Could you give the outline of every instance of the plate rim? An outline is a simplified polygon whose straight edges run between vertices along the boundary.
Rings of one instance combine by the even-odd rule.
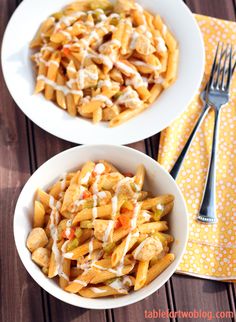
[[[31,114],[24,106],[24,104],[15,93],[7,73],[5,61],[7,56],[6,40],[8,36],[9,30],[12,25],[17,14],[21,11],[23,7],[29,3],[32,4],[32,1],[24,0],[16,9],[13,13],[7,25],[2,39],[1,54],[1,63],[5,84],[12,98],[20,110],[35,124],[45,131],[61,139],[77,144],[85,144],[90,145],[95,143],[98,144],[105,144],[106,142],[105,131],[100,138],[99,132],[95,131],[93,136],[87,135],[83,131],[77,134],[74,134],[69,131],[62,131],[57,127],[53,127],[50,125],[53,121],[45,122],[41,119],[37,119],[33,112]],[[185,111],[199,89],[204,75],[205,57],[205,50],[203,36],[199,26],[193,14],[186,4],[180,0],[172,0],[179,6],[188,13],[191,22],[195,29],[195,34],[198,38],[199,56],[200,54],[199,61],[202,65],[198,67],[198,77],[195,76],[196,81],[195,90],[185,99],[186,103],[174,114],[169,115],[167,120],[163,121],[161,126],[157,129],[153,126],[150,127],[146,126],[144,131],[129,131],[129,129],[124,129],[129,134],[120,138],[118,135],[113,135],[111,127],[112,142],[109,138],[108,144],[122,145],[129,144],[143,140],[152,136],[162,131],[166,128]],[[116,128],[121,130],[122,133],[122,124]],[[25,96],[23,100],[26,100],[30,96]],[[132,119],[124,123],[124,124],[128,124]],[[145,110],[141,114],[145,115]],[[95,126],[97,125],[92,125],[92,130]],[[142,120],[146,120],[144,116]]]

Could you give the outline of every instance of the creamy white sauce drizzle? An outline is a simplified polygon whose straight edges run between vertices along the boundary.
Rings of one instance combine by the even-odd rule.
[[[121,275],[119,271],[115,269],[109,268],[104,267],[94,263],[93,262],[92,266],[102,271],[107,271],[116,275],[116,276],[120,276]]]
[[[114,44],[118,46],[119,48],[121,46],[121,42],[117,39],[114,39],[109,42],[111,46],[113,44]]]
[[[49,226],[50,230],[50,234],[53,240],[52,251],[54,255],[56,267],[56,272],[54,272],[60,276],[64,276],[63,277],[68,280],[68,276],[67,275],[63,273],[62,266],[62,257],[59,250],[57,245],[58,235],[57,227],[59,220],[59,214],[56,208],[53,208],[50,215],[50,224]]]
[[[55,33],[62,28],[63,28],[63,24],[65,28],[66,27],[70,26],[76,19],[81,17],[82,16],[87,15],[84,12],[80,11],[74,13],[69,16],[62,16],[58,22],[56,23],[55,23],[54,32]],[[50,17],[53,18],[55,22],[55,17]]]
[[[141,205],[137,203],[136,204],[134,208],[133,216],[131,220],[131,230],[134,230],[136,228],[137,224],[138,213],[139,213]]]
[[[94,248],[93,245],[94,241],[94,237],[92,237],[89,243],[89,253],[88,258],[91,259],[91,256]]]
[[[164,39],[162,37],[158,36],[157,38],[156,36],[156,39],[158,42],[157,50],[160,52],[165,52],[167,51],[167,47],[166,47]]]
[[[103,163],[100,163],[96,164],[96,165],[94,169],[94,172],[98,174],[99,175],[101,175],[104,171],[105,173],[105,167]]]
[[[161,76],[158,77],[158,78],[154,80],[154,83],[157,84],[163,84],[164,80],[165,81],[163,77]]]
[[[141,251],[145,244],[146,240],[144,240],[144,241],[140,243],[133,253],[134,258],[137,259],[137,257]]]
[[[136,73],[136,71],[134,69],[122,62],[119,61],[115,63],[116,67],[122,71],[126,71],[125,72],[130,74],[132,75]]]
[[[50,195],[49,202],[49,206],[52,210],[53,209],[55,202],[55,201],[54,197]]]
[[[140,35],[137,31],[134,31],[132,34],[130,43],[129,45],[130,49],[134,50],[136,46],[137,41]]]
[[[67,39],[67,40],[71,41],[72,39],[72,37],[70,33],[64,30],[61,30],[60,33],[64,35]]]
[[[94,194],[93,197],[93,201],[92,216],[92,222],[94,222],[94,221],[97,217],[97,195]]]
[[[73,253],[72,252],[68,252],[64,254],[64,257],[70,259],[72,259],[73,255]]]
[[[142,6],[137,3],[135,3],[135,6],[136,10],[141,11],[139,12],[143,12],[143,10]]]
[[[124,286],[124,285],[121,280],[117,279],[116,280],[109,284],[108,286],[109,286],[114,289],[119,293],[126,293],[127,291]]]
[[[101,94],[99,94],[92,98],[93,101],[100,101],[104,102],[107,106],[112,106],[113,104],[111,100],[106,96]]]
[[[70,241],[71,240],[66,240],[63,244],[61,248],[62,254],[65,254],[66,252],[67,246]]]
[[[145,220],[145,221],[149,221],[151,218],[151,216],[148,212],[144,211],[143,210],[142,215]]]
[[[159,66],[157,66],[145,63],[146,62],[135,60],[137,61],[132,61],[133,64],[137,66],[141,66],[149,68],[153,70],[160,70],[161,67]]]
[[[92,289],[90,290],[97,294],[107,293],[105,292],[107,291],[99,288],[93,287],[89,288]]]
[[[65,86],[59,85],[55,82],[49,79],[43,75],[39,75],[37,78],[37,80],[39,80],[43,81],[48,85],[54,88],[54,90],[62,92],[66,97],[69,94],[73,94],[82,96],[83,94],[83,92],[79,90],[72,90]]]
[[[144,81],[140,74],[137,73],[133,78],[127,78],[125,83],[128,87],[130,85],[132,86],[136,89],[141,87],[143,86],[147,87],[148,85],[148,83]]]
[[[88,283],[79,279],[75,279],[74,281],[73,279],[73,283],[76,283],[81,285],[85,287],[86,287]]]
[[[123,284],[127,285],[129,287],[133,285],[133,284],[129,276],[125,275],[124,275],[122,280]]]
[[[112,218],[114,218],[117,212],[118,208],[118,198],[116,193],[111,200],[112,202]]]
[[[98,192],[97,196],[101,199],[102,199],[106,198],[107,194],[105,193],[107,192],[101,191],[99,192]]]
[[[76,67],[73,67],[69,66],[68,68],[67,66],[67,71],[72,72],[70,73],[75,73],[78,71],[74,68]],[[67,81],[67,83],[68,83],[68,82]]]
[[[112,230],[114,227],[114,222],[113,220],[109,220],[108,223],[108,224],[103,237],[103,243],[106,244],[108,242],[109,238],[110,235]]]
[[[156,207],[157,210],[159,210],[163,211],[164,210],[164,206],[161,204],[157,204]]]
[[[63,192],[66,187],[66,181],[67,173],[64,173],[61,179],[62,179],[61,182],[61,189]]]
[[[92,188],[93,192],[93,200],[92,217],[92,221],[94,224],[94,220],[97,218],[97,214],[98,196],[99,191],[98,184],[98,183],[100,179],[101,174],[105,171],[105,166],[101,163],[97,163],[93,171],[96,175]]]
[[[98,83],[98,88],[104,87],[108,87],[112,86],[112,82],[108,79],[104,80],[100,80]]]
[[[91,175],[91,173],[89,170],[81,180],[81,184],[87,185]]]
[[[136,91],[132,90],[132,88],[131,87],[127,87],[125,91],[120,95],[116,102],[116,104],[123,104],[128,107],[132,107],[134,108],[139,107],[142,102],[139,98],[139,97]]]
[[[166,35],[167,31],[167,27],[164,23],[163,25],[162,32],[164,36]]]
[[[51,47],[52,46],[43,45],[41,49],[41,51],[47,51],[51,52],[55,51],[55,48]]]

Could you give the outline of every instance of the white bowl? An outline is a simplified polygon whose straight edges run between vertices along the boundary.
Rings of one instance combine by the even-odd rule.
[[[14,217],[14,234],[16,246],[20,257],[26,269],[36,282],[44,289],[52,295],[65,302],[76,306],[93,309],[104,309],[120,307],[131,304],[143,299],[157,290],[168,280],[175,271],[179,263],[184,252],[187,240],[188,228],[188,220],[186,206],[182,195],[176,183],[168,173],[154,160],[142,153],[128,147],[105,145],[95,145],[93,146],[83,146],[72,148],[61,153],[52,158],[41,166],[29,179],[23,189],[19,197],[16,207]],[[35,192],[38,187],[47,188],[63,174],[79,167],[88,160],[106,159],[111,162],[123,172],[135,172],[136,167],[141,163],[145,166],[147,173],[145,184],[145,188],[154,194],[164,194],[169,193],[175,195],[175,202],[173,211],[168,217],[170,232],[175,239],[170,251],[175,254],[176,258],[172,264],[158,277],[152,283],[140,290],[121,297],[115,298],[93,299],[84,298],[78,295],[67,293],[60,288],[56,281],[50,279],[44,275],[40,269],[31,259],[31,255],[26,246],[26,240],[28,235],[32,228],[33,207],[33,203]]]
[[[2,45],[2,67],[6,83],[13,98],[22,111],[36,124],[48,132],[61,138],[72,142],[86,144],[126,144],[138,141],[153,135],[168,126],[178,116],[184,111],[198,89],[203,75],[204,63],[204,47],[202,37],[197,24],[192,14],[182,0],[137,0],[137,2],[154,14],[159,13],[170,28],[178,41],[180,50],[180,60],[177,81],[161,95],[159,99],[155,102],[144,112],[125,123],[115,128],[109,128],[107,123],[101,122],[94,126],[90,120],[79,117],[74,118],[51,102],[47,101],[42,94],[33,96],[35,77],[29,57],[30,56],[29,43],[34,36],[41,22],[51,14],[61,9],[64,5],[74,0],[24,0],[19,6],[12,17],[6,30]]]

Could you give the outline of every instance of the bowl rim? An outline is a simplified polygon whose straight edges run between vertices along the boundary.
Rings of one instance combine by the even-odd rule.
[[[189,229],[188,220],[189,222],[188,215],[187,207],[182,193],[179,187],[173,178],[172,178],[165,168],[156,161],[144,153],[132,148],[124,146],[119,146],[107,144],[98,144],[94,145],[86,145],[78,146],[68,149],[57,154],[48,160],[39,167],[29,178],[25,184],[19,195],[15,208],[13,219],[13,231],[14,239],[18,255],[24,267],[37,284],[43,289],[53,296],[62,301],[69,304],[79,307],[89,309],[112,309],[121,307],[129,305],[137,302],[146,298],[155,292],[163,286],[171,277],[175,273],[178,266],[181,260],[186,249],[188,238]],[[38,175],[42,169],[48,167],[49,164],[55,162],[59,158],[64,158],[71,153],[76,150],[83,151],[83,149],[88,149],[93,150],[93,148],[99,148],[97,147],[113,148],[117,149],[124,153],[128,150],[135,154],[138,154],[152,162],[157,167],[167,175],[174,185],[177,190],[179,194],[184,208],[184,212],[182,215],[186,225],[185,239],[181,251],[179,251],[178,256],[172,264],[174,266],[170,276],[162,280],[160,284],[154,290],[150,290],[146,293],[138,296],[138,290],[136,293],[138,298],[131,299],[123,304],[119,304],[119,297],[114,300],[114,304],[109,302],[105,305],[100,306],[98,300],[97,305],[85,304],[80,305],[79,300],[77,305],[77,303],[73,303],[68,299],[61,296],[54,292],[48,282],[53,281],[49,279],[43,287],[40,281],[40,277],[37,277],[30,267],[27,266],[28,259],[24,257],[22,245],[17,241],[19,233],[17,230],[17,226],[16,220],[18,208],[20,207],[22,195],[23,195],[24,191],[31,182],[34,177]],[[66,291],[62,290],[63,292],[67,293]],[[106,301],[106,298],[102,299]]]
[[[167,118],[166,116],[157,130],[154,125],[145,127],[145,131],[131,131],[128,135],[121,137],[115,132],[110,132],[113,138],[110,142],[112,144],[128,144],[139,141],[143,139],[151,136],[161,131],[168,126],[178,117],[183,113],[196,94],[200,86],[204,74],[205,56],[204,43],[202,34],[196,20],[191,11],[183,1],[177,0],[172,0],[174,4],[180,8],[184,14],[188,15],[188,18],[194,30],[194,35],[198,41],[199,55],[199,65],[196,73],[199,75],[195,77],[195,86],[191,88],[191,94],[187,95],[188,91],[187,90],[185,96],[188,95],[184,100],[178,109],[178,112],[169,114]],[[8,23],[4,33],[1,49],[1,64],[5,83],[12,98],[23,113],[34,123],[47,132],[59,138],[79,144],[93,144],[94,140],[90,135],[86,135],[80,132],[79,134],[74,134],[69,131],[61,131],[59,127],[53,125],[53,119],[46,123],[42,117],[38,118],[34,112],[27,109],[23,105],[30,105],[27,101],[28,95],[24,97],[24,101],[22,101],[21,96],[14,91],[14,87],[11,83],[6,66],[6,61],[7,53],[6,42],[10,29],[15,18],[31,0],[23,0],[13,13]],[[91,128],[83,125],[87,132],[94,129],[94,135],[96,138],[98,144],[104,144],[106,141],[105,135],[109,133],[102,130],[96,130],[95,126],[93,123]],[[130,120],[129,120],[123,124],[124,126],[141,115],[144,115],[151,108],[155,108],[158,103],[154,102],[148,109]],[[68,128],[70,120],[68,119],[69,115],[65,115],[67,121],[63,120],[64,124]],[[145,119],[145,115],[142,119],[138,119],[137,124],[141,122]],[[123,129],[126,133],[129,132],[129,127]],[[87,120],[80,116],[77,117],[86,122]],[[116,128],[119,128],[122,132],[122,124]],[[152,114],[147,118],[150,120],[154,114]],[[75,126],[81,126],[80,122]],[[42,104],[39,100],[37,104]],[[64,113],[66,111],[59,111]],[[60,115],[58,119],[60,122]],[[173,83],[171,87],[175,85]],[[111,131],[114,128],[110,128]]]

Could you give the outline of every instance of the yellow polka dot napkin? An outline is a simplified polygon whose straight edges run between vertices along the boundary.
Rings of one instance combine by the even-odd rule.
[[[215,280],[236,280],[236,76],[234,76],[231,87],[230,101],[223,109],[221,114],[217,168],[217,211],[218,223],[214,225],[201,224],[196,219],[200,206],[211,146],[214,113],[210,112],[198,132],[180,171],[177,182],[186,200],[189,216],[189,237],[186,251],[177,272]],[[218,41],[230,42],[236,49],[236,23],[203,16],[195,15],[204,38],[206,55],[205,75],[200,90],[186,111],[167,128],[161,134],[159,155],[158,160],[166,169],[170,171],[192,130],[202,108],[202,103],[199,96],[208,79]]]

